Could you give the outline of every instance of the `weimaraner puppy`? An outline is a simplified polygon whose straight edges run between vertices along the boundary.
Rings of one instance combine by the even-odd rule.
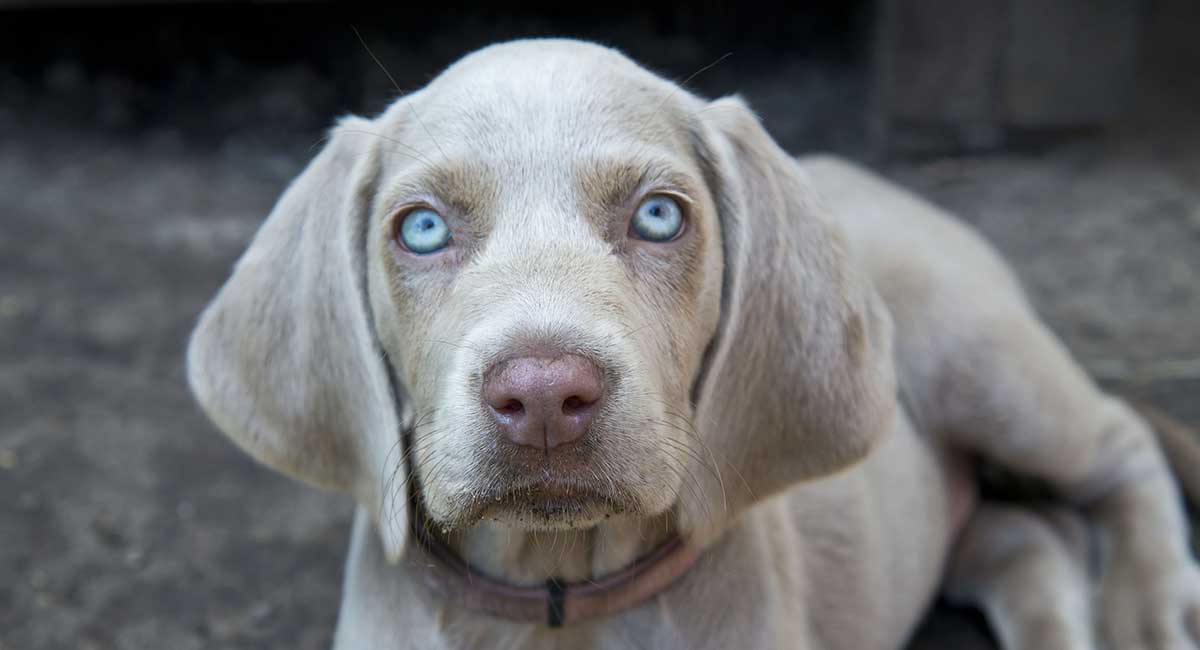
[[[374,119],[347,117],[284,194],[199,322],[188,352],[190,384],[207,413],[245,451],[275,469],[314,484],[351,492],[358,502],[335,646],[341,649],[450,648],[787,648],[864,650],[902,647],[937,593],[982,607],[1005,649],[1200,649],[1200,571],[1191,555],[1180,493],[1150,427],[1125,404],[1100,392],[1031,310],[1009,269],[975,233],[934,207],[849,163],[828,157],[791,158],[775,144],[741,99],[704,100],[602,46],[565,40],[529,40],[496,45],[467,56]],[[1060,497],[1041,509],[983,501],[977,494],[978,467],[983,463],[1048,482]]]

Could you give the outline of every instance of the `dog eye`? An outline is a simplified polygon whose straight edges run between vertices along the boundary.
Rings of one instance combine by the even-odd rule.
[[[639,205],[632,219],[631,226],[632,234],[638,238],[649,242],[660,243],[670,241],[679,235],[684,223],[682,211],[677,202],[669,196],[663,195],[655,195],[647,198]]]
[[[443,248],[450,242],[451,236],[450,229],[439,214],[428,208],[419,208],[412,211],[405,216],[398,230],[398,236],[403,246],[413,253],[420,255],[433,253]]]

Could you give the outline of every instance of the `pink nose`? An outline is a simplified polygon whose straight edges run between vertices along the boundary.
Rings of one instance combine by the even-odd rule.
[[[572,354],[557,356],[529,356],[502,361],[485,373],[482,395],[485,406],[491,413],[505,436],[518,445],[548,450],[576,441],[589,430],[598,403],[606,391],[602,373],[596,365],[584,357]]]

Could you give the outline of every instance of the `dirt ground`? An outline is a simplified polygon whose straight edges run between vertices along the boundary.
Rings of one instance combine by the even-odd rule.
[[[183,346],[192,324],[286,183],[308,159],[331,104],[317,96],[305,110],[307,70],[299,68],[259,79],[228,112],[238,127],[208,137],[169,119],[143,130],[125,127],[122,101],[99,105],[112,122],[75,118],[64,106],[86,81],[68,62],[34,85],[0,72],[0,91],[21,92],[21,101],[0,103],[0,650],[194,648],[325,648],[332,637],[352,503],[347,497],[309,489],[258,467],[218,434],[193,405],[183,380]],[[1114,390],[1147,399],[1200,428],[1200,98],[1196,66],[1177,66],[1178,57],[1197,53],[1164,36],[1149,49],[1137,101],[1128,119],[1111,129],[1023,140],[1014,148],[982,154],[873,163],[883,173],[959,214],[983,232],[1013,263],[1039,311],[1090,371]],[[733,60],[701,85],[710,94],[741,91],[762,111],[770,130],[793,151],[830,148],[860,157],[862,94],[853,74],[834,67],[812,72],[802,61],[781,63],[793,85]],[[939,610],[913,647],[988,648],[977,613]],[[1174,34],[1197,13],[1156,14],[1156,34]],[[128,93],[118,77],[99,97]],[[410,60],[414,79],[437,71]]]

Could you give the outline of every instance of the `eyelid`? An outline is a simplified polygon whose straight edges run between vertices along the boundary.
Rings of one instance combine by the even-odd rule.
[[[390,232],[393,239],[398,239],[400,235],[400,230],[408,216],[419,210],[426,209],[433,211],[440,216],[441,214],[437,209],[422,202],[423,203],[404,203],[393,209],[389,212],[385,222],[387,231]]]
[[[667,168],[655,165],[644,170],[636,182],[629,189],[622,202],[626,209],[634,210],[643,202],[655,194],[662,194],[678,200],[688,207],[694,207],[697,202],[685,188],[692,186],[693,181],[688,174],[680,173]]]
[[[429,209],[443,216],[447,214],[444,204],[434,197],[427,195],[411,195],[392,202],[392,206],[388,209],[387,214],[393,219],[406,215],[417,209]]]
[[[652,188],[647,191],[642,193],[637,203],[639,205],[648,199],[656,195],[663,195],[681,201],[689,206],[695,205],[695,200],[681,190],[673,187],[660,187],[658,188]]]

